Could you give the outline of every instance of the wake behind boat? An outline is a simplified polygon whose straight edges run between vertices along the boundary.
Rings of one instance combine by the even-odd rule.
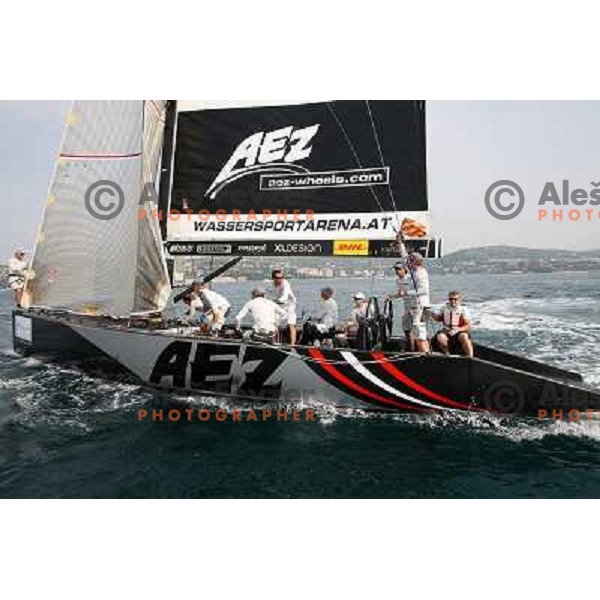
[[[422,412],[479,411],[540,415],[540,411],[600,409],[600,394],[582,383],[580,375],[476,344],[474,357],[407,352],[402,341],[393,336],[393,315],[372,298],[361,334],[321,347],[303,343],[288,345],[247,338],[225,325],[217,337],[167,317],[164,310],[171,291],[167,256],[296,256],[402,258],[407,249],[431,258],[440,256],[441,242],[432,236],[426,185],[425,103],[417,102],[342,101],[282,106],[222,106],[156,101],[75,102],[69,117],[23,297],[24,308],[14,311],[14,346],[18,352],[52,354],[59,357],[102,357],[122,366],[150,385],[266,402],[315,401],[344,407]]]

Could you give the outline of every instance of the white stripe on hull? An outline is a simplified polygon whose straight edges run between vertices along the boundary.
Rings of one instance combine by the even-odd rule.
[[[351,353],[346,351],[342,351],[341,354],[344,359],[360,374],[371,382],[387,392],[395,396],[416,404],[429,408],[454,412],[456,410],[445,407],[428,403],[403,393],[392,387],[372,373]]]

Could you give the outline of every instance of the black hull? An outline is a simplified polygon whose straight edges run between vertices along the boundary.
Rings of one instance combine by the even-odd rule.
[[[411,354],[394,351],[361,352],[345,349],[332,350],[303,347],[270,346],[235,340],[216,340],[187,335],[180,332],[158,332],[129,329],[124,325],[110,320],[47,315],[25,311],[14,311],[14,347],[18,352],[49,354],[65,359],[85,357],[90,359],[103,358],[128,369],[143,381],[153,386],[246,399],[250,402],[287,402],[297,400],[315,400],[342,407],[417,412],[448,412],[461,411],[563,418],[569,418],[570,411],[600,411],[600,392],[585,385],[579,375],[487,347],[477,346],[475,359],[456,356]]]

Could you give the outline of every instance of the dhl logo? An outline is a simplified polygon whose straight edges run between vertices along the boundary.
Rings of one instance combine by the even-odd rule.
[[[369,240],[356,240],[342,241],[338,240],[334,242],[333,255],[360,256],[369,256]]]

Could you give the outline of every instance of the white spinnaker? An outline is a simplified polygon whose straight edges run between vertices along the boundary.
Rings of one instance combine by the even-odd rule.
[[[138,218],[138,260],[136,272],[134,311],[163,310],[168,300],[171,289],[163,251],[159,221],[150,215],[158,209],[145,189],[146,202],[140,206],[142,218]],[[145,100],[144,105],[143,173],[145,184],[154,186],[156,199],[157,174],[162,147],[166,108],[166,100]]]
[[[32,305],[64,308],[72,311],[120,316],[128,315],[134,310],[151,310],[159,307],[155,300],[160,294],[138,291],[138,255],[140,250],[156,253],[156,243],[146,244],[150,237],[138,217],[138,205],[145,177],[144,118],[144,101],[74,101],[70,112],[34,253],[31,272],[26,283],[26,303]],[[119,190],[109,183],[99,186],[86,205],[86,192],[99,181],[114,182],[122,191],[123,205],[118,215],[113,212],[119,204]],[[142,264],[150,263],[164,265],[161,255],[159,259],[143,260]],[[111,218],[98,218],[90,213],[90,206],[99,216]],[[154,277],[154,273],[146,278],[148,282]]]

